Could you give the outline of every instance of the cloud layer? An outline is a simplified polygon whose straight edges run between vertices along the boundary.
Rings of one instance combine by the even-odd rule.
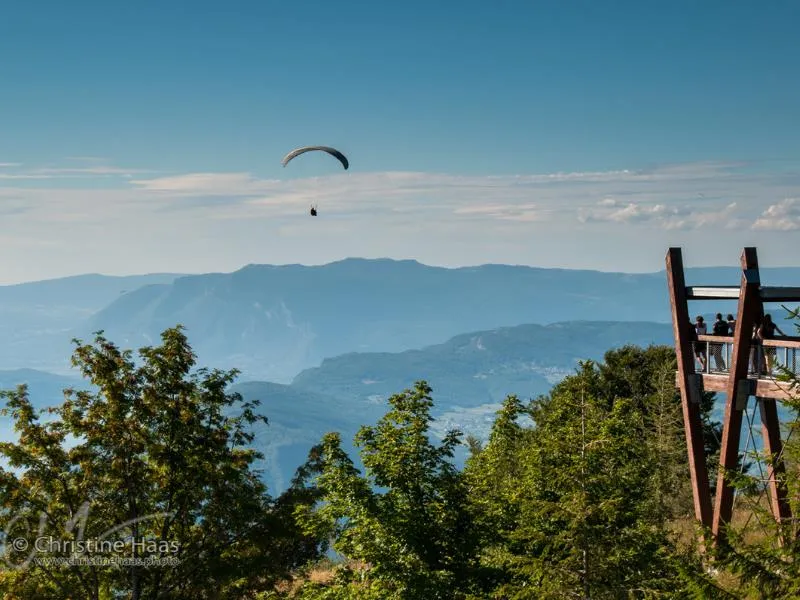
[[[701,163],[665,167],[644,171],[584,172],[505,176],[470,176],[412,172],[356,173],[298,180],[260,179],[248,173],[195,173],[146,179],[132,179],[131,184],[139,189],[156,194],[165,202],[181,197],[198,199],[194,206],[207,209],[209,204],[198,200],[204,197],[228,198],[236,208],[226,208],[228,218],[250,218],[258,214],[288,214],[305,204],[317,203],[334,213],[435,211],[448,214],[455,219],[473,218],[520,221],[576,220],[582,223],[610,222],[688,230],[710,227],[788,230],[794,227],[797,208],[793,202],[780,197],[797,191],[800,177],[788,181],[765,174],[740,174],[735,163]],[[193,202],[181,202],[183,208],[191,208]]]
[[[73,157],[67,164],[31,166],[12,161],[0,162],[0,214],[8,235],[0,234],[0,250],[41,248],[24,268],[18,265],[12,271],[39,272],[46,253],[61,248],[47,268],[83,272],[124,261],[117,271],[198,270],[239,266],[247,262],[326,262],[346,255],[411,257],[437,264],[461,264],[490,261],[598,268],[599,258],[579,249],[576,240],[608,248],[609,261],[620,270],[649,270],[629,252],[632,244],[655,254],[646,261],[658,270],[666,244],[710,245],[715,231],[729,231],[733,246],[771,244],[773,239],[800,228],[800,174],[758,171],[742,163],[709,162],[662,166],[650,169],[510,175],[468,175],[416,172],[359,173],[355,170],[324,177],[282,180],[244,172],[159,173],[148,169],[121,167],[95,157]],[[310,222],[306,214],[310,204],[318,205],[321,217]],[[106,247],[105,261],[97,255]]]

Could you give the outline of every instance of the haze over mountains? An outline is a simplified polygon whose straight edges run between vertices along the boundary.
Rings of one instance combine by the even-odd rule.
[[[162,284],[172,282],[178,275],[170,274],[153,274],[121,277],[90,274],[14,285],[0,286],[0,335],[4,342],[0,346],[0,369],[19,368],[34,368],[64,373],[69,367],[70,341],[96,313],[115,301],[123,294],[151,284]]]
[[[531,398],[547,393],[552,385],[574,370],[579,359],[600,360],[608,349],[630,343],[642,346],[671,342],[671,325],[645,322],[574,322],[545,325],[524,325],[458,335],[443,343],[398,353],[350,353],[324,360],[321,365],[302,371],[288,384],[258,381],[243,381],[233,386],[231,391],[239,392],[246,400],[257,399],[262,402],[261,411],[269,417],[269,426],[258,425],[256,444],[267,455],[262,466],[273,489],[287,484],[295,468],[303,462],[311,445],[319,441],[324,433],[334,430],[342,432],[346,447],[360,424],[375,422],[385,411],[387,397],[413,385],[415,380],[426,379],[434,389],[436,424],[435,432],[441,434],[453,426],[482,438],[488,434],[493,415],[506,395],[515,393],[521,398]],[[10,389],[21,383],[28,383],[32,402],[41,407],[58,403],[64,387],[88,388],[87,383],[71,377],[25,369],[0,372],[0,389]],[[11,431],[7,429],[0,436],[7,436]]]
[[[134,277],[86,276],[0,287],[0,330],[6,342],[0,349],[0,369],[29,368],[68,374],[72,337],[90,340],[94,331],[102,329],[115,342],[134,348],[157,342],[160,331],[181,322],[185,327],[203,364],[239,368],[245,378],[287,383],[301,370],[318,365],[322,359],[349,352],[396,352],[442,342],[461,333],[522,324],[540,324],[576,320],[605,320],[670,322],[665,273],[629,274],[493,265],[452,269],[426,266],[414,261],[348,259],[319,267],[251,265],[232,273],[181,276],[169,274]],[[736,268],[689,269],[688,283],[736,284],[741,273]],[[771,285],[789,285],[800,280],[800,268],[762,269],[763,279]],[[720,302],[720,310],[735,309]]]
[[[201,365],[242,370],[235,392],[261,400],[271,425],[260,428],[256,442],[266,455],[263,467],[272,489],[283,487],[308,450],[326,431],[339,430],[347,442],[360,424],[374,422],[385,410],[385,398],[425,378],[433,385],[438,429],[456,426],[480,436],[485,435],[500,400],[513,392],[526,399],[547,392],[552,384],[574,369],[579,359],[601,359],[606,350],[628,344],[672,344],[672,335],[665,273],[631,274],[493,265],[453,269],[426,266],[414,261],[349,259],[317,267],[250,265],[234,273],[194,275],[158,274],[133,277],[84,276],[0,287],[0,329],[6,342],[0,347],[0,389],[28,381],[33,401],[40,406],[59,403],[63,386],[86,387],[69,367],[73,336],[89,341],[100,328],[114,342],[129,349],[157,343],[162,330],[183,323]],[[741,273],[737,268],[689,269],[687,284],[737,284]],[[762,269],[762,280],[769,285],[793,285],[800,279],[800,268]],[[735,310],[733,303],[701,307],[709,312]],[[10,435],[7,421],[0,424],[0,437]]]

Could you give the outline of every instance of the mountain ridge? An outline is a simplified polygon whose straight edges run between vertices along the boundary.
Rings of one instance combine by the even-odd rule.
[[[347,257],[326,263],[318,264],[286,263],[282,264],[272,263],[248,263],[231,271],[214,271],[194,273],[151,272],[123,275],[118,275],[90,272],[0,285],[0,294],[4,289],[53,283],[63,283],[81,280],[99,279],[114,280],[129,280],[151,278],[173,279],[221,275],[228,275],[256,267],[279,269],[285,268],[300,269],[315,269],[344,264],[370,263],[377,264],[407,264],[434,269],[455,271],[487,267],[514,268],[523,268],[535,271],[544,271],[582,273],[592,273],[612,275],[651,276],[666,276],[666,269],[632,272],[628,271],[591,269],[560,267],[545,267],[533,265],[491,262],[457,266],[433,265],[414,259]],[[741,273],[739,266],[723,265],[704,265],[684,268],[687,274],[716,274],[723,271],[736,275]],[[800,267],[792,265],[763,266],[759,269],[761,274],[789,270],[800,278]],[[734,286],[738,280],[729,282]]]
[[[643,274],[537,267],[491,263],[475,266],[447,267],[426,265],[416,260],[349,258],[321,265],[278,265],[253,263],[229,273],[127,276],[84,275],[0,288],[0,331],[6,342],[0,349],[0,369],[28,367],[59,373],[68,372],[73,338],[90,340],[98,329],[120,344],[136,348],[157,343],[163,329],[184,324],[202,360],[224,368],[239,367],[248,377],[286,383],[304,369],[318,365],[324,359],[352,351],[395,352],[427,346],[463,332],[526,324],[581,320],[639,321],[670,322],[666,277],[663,271]],[[741,275],[737,267],[703,267],[687,269],[687,284],[735,284]],[[763,268],[761,280],[770,285],[795,284],[800,278],[800,268]],[[712,311],[735,312],[735,302],[720,301]]]
[[[152,343],[162,329],[181,322],[198,340],[198,347],[213,363],[234,367],[234,360],[249,376],[288,383],[294,375],[328,357],[350,351],[393,352],[422,347],[462,332],[531,323],[548,323],[581,319],[670,322],[666,277],[662,273],[637,274],[501,265],[450,268],[429,266],[413,260],[369,259],[347,259],[317,266],[267,265],[252,264],[228,274],[189,275],[157,288],[141,289],[108,305],[90,318],[86,330],[104,329],[117,338],[136,344]],[[765,270],[763,279],[783,282],[800,273],[800,268],[792,270]],[[738,272],[732,267],[704,282],[712,284]],[[721,303],[715,309],[729,311],[735,307]]]

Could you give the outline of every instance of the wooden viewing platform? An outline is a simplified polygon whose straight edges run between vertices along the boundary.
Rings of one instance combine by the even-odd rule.
[[[775,339],[764,340],[754,347],[755,359],[752,354],[747,376],[749,395],[764,398],[773,398],[781,401],[792,396],[793,392],[785,381],[778,381],[779,367],[782,367],[800,378],[800,337],[792,336],[782,336]],[[695,375],[701,375],[700,390],[725,393],[730,375],[730,367],[735,338],[728,336],[701,335],[692,345],[692,357],[698,344],[704,347],[706,357],[706,369],[699,372],[695,364]],[[752,365],[764,363],[764,354],[768,350],[774,358],[774,364],[771,374],[763,370],[757,373]],[[680,376],[676,372],[676,386],[680,388]]]
[[[782,444],[776,402],[795,396],[798,391],[765,370],[764,352],[769,352],[774,361],[773,370],[776,374],[778,364],[799,375],[797,356],[800,345],[800,337],[784,337],[756,342],[752,339],[754,326],[764,315],[764,303],[780,303],[800,301],[800,287],[761,287],[756,248],[744,248],[741,258],[742,277],[739,286],[686,286],[681,248],[670,248],[666,257],[666,265],[678,368],[675,385],[680,389],[696,518],[711,531],[717,542],[724,534],[724,525],[731,521],[734,491],[724,472],[733,471],[737,466],[743,416],[750,398],[754,397],[760,410],[764,451],[774,459],[767,472],[767,485],[773,515],[779,522],[792,517],[782,481]],[[720,454],[720,466],[713,509],[705,457],[700,404],[702,391],[724,392],[726,398]],[[704,335],[695,336],[688,306],[688,300],[738,300],[735,329],[732,337]],[[705,345],[706,368],[699,373],[696,368],[695,345]]]

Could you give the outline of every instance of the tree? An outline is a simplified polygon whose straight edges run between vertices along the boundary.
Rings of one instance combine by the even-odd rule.
[[[533,417],[537,424],[537,450],[531,457],[529,476],[540,483],[525,512],[537,518],[532,523],[541,524],[543,515],[550,515],[544,527],[532,527],[532,541],[541,547],[546,558],[533,566],[541,570],[543,589],[555,592],[563,586],[582,591],[583,598],[662,594],[673,587],[662,551],[669,545],[662,529],[663,517],[652,510],[649,480],[659,465],[643,431],[643,415],[635,401],[627,398],[616,398],[610,408],[582,389],[572,389],[536,406]],[[585,372],[577,374],[575,384],[592,375]],[[546,563],[554,563],[558,566],[551,575]]]
[[[525,405],[513,396],[508,397],[496,417],[487,445],[467,460],[466,475],[471,487],[471,499],[482,538],[482,562],[494,570],[497,594],[515,598],[665,596],[684,587],[684,574],[697,575],[698,562],[677,549],[671,538],[670,524],[691,510],[692,498],[689,483],[680,401],[674,385],[675,355],[668,347],[639,348],[628,346],[607,352],[603,363],[586,362],[552,389],[550,394]],[[520,418],[529,417],[535,426],[522,427]],[[711,427],[710,407],[706,411],[706,425]]]
[[[136,600],[151,598],[235,598],[265,588],[299,562],[314,556],[296,526],[285,518],[286,509],[272,499],[251,464],[261,455],[249,446],[253,438],[248,428],[261,417],[254,412],[259,402],[244,403],[239,395],[226,392],[238,373],[194,368],[196,359],[181,326],[164,331],[161,346],[140,349],[138,367],[130,350],[122,351],[98,331],[93,346],[77,341],[72,361],[97,391],[65,390],[65,402],[49,411],[51,419],[44,423],[30,401],[25,386],[3,394],[20,440],[0,444],[0,451],[13,470],[0,471],[1,522],[11,540],[23,535],[31,542],[24,553],[6,539],[6,568],[0,581],[5,598],[85,598],[97,600],[122,596]],[[64,567],[38,561],[42,558],[63,558],[77,553],[95,564]],[[31,537],[49,535],[60,545],[35,553]],[[295,504],[308,500],[295,486],[282,503]],[[98,563],[123,557],[129,562],[118,568]]]
[[[649,441],[653,446],[657,461],[653,474],[655,484],[654,499],[662,500],[660,508],[675,517],[691,513],[693,504],[688,467],[681,400],[675,385],[675,374],[678,367],[673,347],[655,345],[645,348],[627,345],[605,353],[603,362],[598,367],[601,379],[597,387],[599,394],[610,403],[616,398],[630,398],[642,412]],[[714,392],[703,392],[700,406],[705,454],[711,490],[715,489],[723,424],[712,419],[716,396]]]
[[[480,452],[469,457],[465,466],[465,477],[469,486],[469,500],[480,542],[481,560],[485,570],[485,576],[494,588],[501,588],[514,580],[511,573],[516,550],[510,540],[522,520],[520,503],[516,501],[521,490],[527,450],[533,445],[533,430],[522,426],[519,422],[520,417],[531,415],[530,406],[524,405],[516,395],[506,397],[496,415],[488,441]]]
[[[362,426],[355,438],[365,469],[365,475],[360,474],[341,447],[340,437],[334,433],[326,435],[321,445],[322,469],[316,483],[322,495],[322,504],[316,511],[302,510],[299,516],[311,536],[332,538],[334,549],[348,559],[369,566],[362,574],[344,568],[334,586],[325,590],[312,584],[306,586],[305,598],[464,598],[478,583],[477,538],[468,508],[467,489],[463,478],[451,462],[454,450],[460,442],[460,432],[449,432],[437,447],[429,439],[432,405],[431,388],[422,380],[413,387],[389,398],[390,409],[376,426]]]

